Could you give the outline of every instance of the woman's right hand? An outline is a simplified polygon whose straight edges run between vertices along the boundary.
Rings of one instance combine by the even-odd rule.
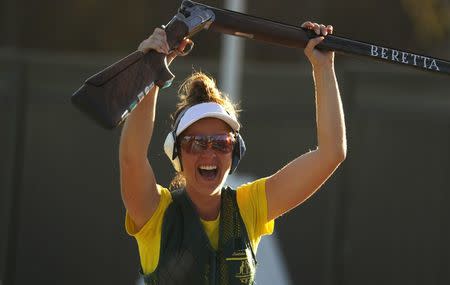
[[[305,54],[314,68],[320,68],[324,66],[329,66],[333,67],[334,63],[334,52],[328,51],[321,51],[315,48],[320,42],[324,40],[324,37],[328,35],[333,33],[333,26],[330,25],[326,26],[322,24],[314,23],[309,21],[302,23],[301,27],[309,29],[314,31],[319,37],[314,38],[309,40],[307,45],[304,50]]]
[[[139,51],[146,53],[150,51],[150,50],[154,50],[160,53],[167,54],[167,60],[168,64],[180,53],[182,53],[188,44],[192,44],[191,40],[186,38],[182,40],[180,44],[176,50],[170,51],[170,48],[167,42],[166,34],[164,30],[160,28],[155,28],[155,29],[150,37],[141,42],[138,48]]]

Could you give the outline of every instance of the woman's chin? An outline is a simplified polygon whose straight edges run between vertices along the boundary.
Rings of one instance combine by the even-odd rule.
[[[215,175],[201,175],[197,173],[198,174],[196,178],[198,184],[203,191],[202,190],[203,193],[207,192],[210,196],[214,194],[219,190],[221,189],[224,183],[226,178],[225,175],[218,173]]]

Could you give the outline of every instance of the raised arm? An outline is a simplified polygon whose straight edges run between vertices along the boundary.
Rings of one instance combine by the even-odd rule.
[[[324,37],[317,37],[309,41],[305,49],[305,53],[312,65],[316,100],[316,117],[318,144],[317,149],[302,155],[295,159],[269,178],[266,183],[266,191],[268,207],[268,220],[279,216],[300,204],[311,196],[331,175],[346,156],[346,140],[344,115],[337,81],[334,69],[334,52],[322,52],[314,48]],[[314,30],[318,34],[325,36],[333,31],[332,26],[319,25],[315,23],[307,22],[301,26]]]
[[[119,150],[121,189],[122,198],[129,215],[134,222],[138,230],[145,224],[152,215],[158,205],[160,197],[157,190],[155,176],[147,157],[147,154],[153,131],[155,118],[156,105],[159,88],[154,86],[128,117],[125,122],[122,130]],[[169,54],[169,48],[164,30],[156,28],[152,35],[141,43],[138,49],[145,53],[152,49],[162,53],[168,54],[167,59],[169,64],[176,55],[175,51]],[[183,50],[187,41],[185,39],[178,49]]]

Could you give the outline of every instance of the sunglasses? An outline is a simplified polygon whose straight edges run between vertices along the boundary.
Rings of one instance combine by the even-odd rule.
[[[233,150],[233,146],[235,141],[235,137],[233,133],[227,133],[229,134],[205,135],[201,135],[185,136],[181,137],[179,141],[181,149],[190,154],[199,154],[205,151],[210,147],[214,150],[224,154],[228,154]]]

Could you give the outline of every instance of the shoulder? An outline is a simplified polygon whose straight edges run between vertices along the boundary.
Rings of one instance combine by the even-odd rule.
[[[157,186],[158,191],[160,194],[160,201],[158,206],[154,214],[154,216],[161,216],[160,218],[163,216],[167,208],[172,204],[173,200],[173,192],[172,192],[168,189],[162,186],[158,185]]]
[[[238,203],[248,199],[251,199],[263,194],[265,194],[265,188],[267,177],[263,178],[261,178],[252,182],[246,183],[236,188]]]
[[[265,190],[267,177],[266,178],[262,178],[249,183],[244,184],[236,188],[238,207],[246,228],[252,247],[256,252],[261,236],[272,233],[274,222],[267,220],[267,203]]]
[[[158,184],[157,186],[157,190],[159,193],[161,197],[161,200],[169,200],[171,203],[172,197],[172,193],[166,188]]]
[[[157,185],[157,190],[160,196],[160,199],[157,207],[155,211],[143,227],[138,231],[137,231],[134,223],[127,213],[126,218],[126,229],[129,235],[135,236],[136,237],[149,235],[149,231],[154,231],[155,228],[159,228],[161,224],[164,215],[167,209],[172,202],[172,195],[170,191],[166,188],[160,185]]]

